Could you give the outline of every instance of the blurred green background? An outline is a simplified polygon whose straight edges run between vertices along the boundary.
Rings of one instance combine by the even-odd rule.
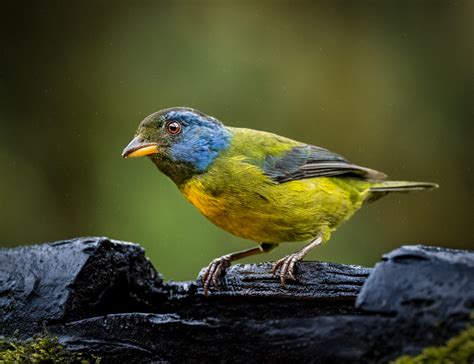
[[[334,150],[358,164],[384,171],[392,178],[436,182],[442,186],[438,191],[390,196],[366,207],[334,234],[330,243],[312,253],[309,258],[372,266],[382,254],[403,244],[423,243],[455,248],[474,248],[473,91],[474,1],[409,1],[241,2],[155,1],[141,2],[46,1],[2,3],[0,75],[0,245],[6,247],[81,236],[98,235],[140,243],[159,271],[172,280],[193,279],[201,267],[219,255],[249,247],[253,243],[233,237],[212,225],[184,200],[172,183],[147,160],[123,160],[120,155],[142,118],[159,109],[174,106],[193,106],[231,125],[266,130]],[[267,255],[246,261],[274,260],[298,248],[303,244],[287,244]]]

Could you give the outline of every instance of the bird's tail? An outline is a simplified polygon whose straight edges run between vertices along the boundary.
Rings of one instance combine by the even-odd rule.
[[[368,197],[365,202],[371,202],[376,200],[391,192],[406,192],[413,191],[428,190],[435,189],[439,187],[437,184],[428,182],[420,182],[398,181],[386,181],[382,182],[374,183],[369,189]]]
[[[438,185],[434,183],[424,182],[418,182],[396,181],[387,181],[383,182],[376,183],[371,186],[369,190],[371,192],[402,192],[424,190],[428,190],[438,188]]]

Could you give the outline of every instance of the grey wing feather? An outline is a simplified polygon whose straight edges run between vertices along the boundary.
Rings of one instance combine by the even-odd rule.
[[[319,147],[307,145],[303,145],[294,148],[284,156],[276,157],[271,156],[267,157],[263,166],[265,173],[271,177],[275,182],[282,183],[294,180],[317,177],[340,176],[347,176],[367,180],[380,181],[386,178],[386,174],[371,169],[353,164],[343,157],[326,149]]]

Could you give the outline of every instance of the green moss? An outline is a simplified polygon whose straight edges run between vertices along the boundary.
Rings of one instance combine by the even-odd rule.
[[[437,347],[428,347],[423,350],[422,353],[416,356],[403,356],[391,363],[396,364],[470,364],[474,363],[474,326],[470,326],[464,330],[458,335],[447,341],[445,345]]]
[[[83,364],[94,363],[100,363],[100,358],[93,356],[88,356],[78,353],[73,353],[65,350],[63,346],[58,342],[57,338],[45,335],[41,335],[29,340],[23,341],[13,339],[7,340],[0,339],[0,364],[8,364],[13,363],[17,364],[26,363],[79,363]]]

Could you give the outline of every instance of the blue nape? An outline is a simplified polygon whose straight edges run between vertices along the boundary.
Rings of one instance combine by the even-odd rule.
[[[183,130],[171,148],[171,158],[178,162],[185,162],[191,164],[197,171],[202,172],[206,170],[218,155],[222,151],[228,148],[230,144],[231,135],[224,125],[214,118],[203,116],[191,111],[186,110],[170,111],[166,116],[166,120],[176,120],[182,122]]]

